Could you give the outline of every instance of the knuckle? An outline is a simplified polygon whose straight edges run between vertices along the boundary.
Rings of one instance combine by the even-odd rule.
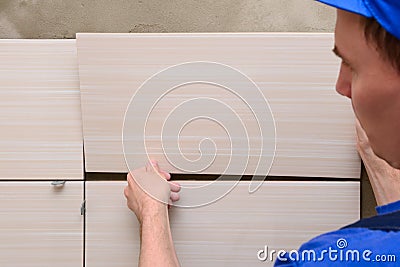
[[[134,180],[133,176],[129,176],[127,180],[129,186],[132,187],[133,185],[133,180]]]
[[[129,196],[129,191],[128,187],[125,187],[124,190],[124,194],[127,199]]]

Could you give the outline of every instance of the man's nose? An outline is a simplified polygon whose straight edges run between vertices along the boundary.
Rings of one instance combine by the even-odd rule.
[[[350,68],[342,64],[340,68],[340,69],[336,85],[336,90],[338,93],[351,99],[352,74]]]

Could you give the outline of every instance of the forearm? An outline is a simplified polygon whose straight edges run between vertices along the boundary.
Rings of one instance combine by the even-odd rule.
[[[167,206],[154,214],[144,217],[141,224],[141,249],[139,263],[139,267],[176,267],[180,266],[175,250],[170,229]]]

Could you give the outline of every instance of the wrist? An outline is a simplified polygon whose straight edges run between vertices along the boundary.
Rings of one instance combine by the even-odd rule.
[[[153,224],[159,220],[161,218],[168,218],[168,210],[167,205],[162,203],[158,203],[158,205],[153,206],[149,207],[145,207],[141,213],[141,215],[139,219],[139,221],[141,225],[146,224]]]

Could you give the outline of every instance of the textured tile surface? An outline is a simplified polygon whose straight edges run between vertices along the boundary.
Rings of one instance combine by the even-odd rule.
[[[355,149],[353,118],[350,102],[337,94],[334,88],[339,62],[330,52],[333,42],[333,34],[306,34],[238,33],[236,34],[79,34],[77,38],[83,119],[83,130],[85,147],[86,169],[90,172],[126,172],[127,168],[124,159],[121,138],[125,111],[132,96],[146,79],[172,65],[195,61],[210,61],[228,65],[242,72],[256,83],[270,104],[276,125],[277,148],[275,160],[269,175],[287,176],[360,178],[360,162]],[[222,101],[237,111],[243,121],[250,124],[247,128],[250,133],[249,141],[253,147],[257,148],[259,140],[252,136],[257,128],[253,123],[248,109],[242,109],[243,105],[238,97],[215,86],[188,85],[164,96],[156,106],[147,126],[149,134],[146,138],[148,153],[152,158],[158,159],[163,167],[172,172],[185,172],[168,163],[158,136],[164,120],[170,111],[183,101],[198,97],[211,97]],[[199,156],[199,141],[205,137],[211,137],[220,149],[216,154],[216,158],[209,167],[198,173],[207,173],[218,174],[223,173],[230,156],[229,140],[221,127],[217,127],[210,121],[199,121],[183,129],[180,138],[182,151],[189,160],[196,160]],[[240,162],[249,156],[249,166],[253,166],[257,159],[257,149],[249,153],[245,152],[232,154],[233,158]],[[138,152],[134,157],[138,162],[145,158],[145,153]],[[251,174],[253,169],[249,168],[246,173]],[[150,99],[142,99],[145,104]],[[210,151],[205,150],[204,156]],[[235,170],[230,174],[237,174]],[[168,136],[172,139],[176,136]]]
[[[182,266],[194,267],[201,266],[272,266],[271,262],[261,262],[257,260],[257,252],[266,245],[271,249],[296,249],[304,242],[317,235],[327,231],[334,230],[359,218],[359,182],[267,182],[254,194],[248,195],[248,182],[243,182],[229,194],[217,202],[203,207],[191,209],[174,208],[170,209],[171,225],[176,247]],[[86,266],[91,267],[113,266],[118,267],[136,266],[138,261],[139,245],[139,231],[136,217],[126,206],[123,190],[126,182],[87,182],[86,189],[87,205]],[[202,198],[198,195],[189,195],[184,187],[181,197],[182,202],[189,198]],[[182,182],[182,186],[204,185],[205,182]],[[217,185],[223,188],[228,182],[221,182]]]
[[[83,179],[83,143],[82,138],[78,72],[75,40],[0,40],[0,153],[0,179]]]
[[[5,267],[52,267],[57,266],[61,267],[82,266],[83,258],[83,218],[80,214],[80,208],[83,198],[83,182],[68,182],[62,187],[53,187],[50,182],[0,182],[0,266]]]

